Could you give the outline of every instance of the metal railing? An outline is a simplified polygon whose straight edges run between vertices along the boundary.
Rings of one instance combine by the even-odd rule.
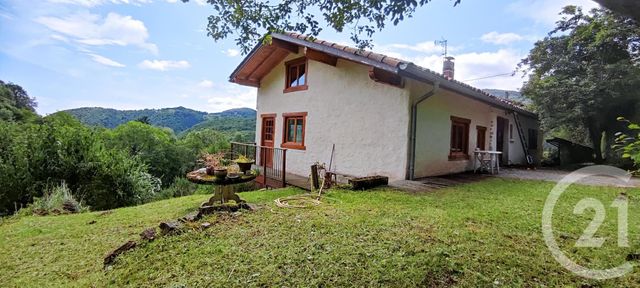
[[[245,143],[231,142],[231,147],[229,155],[233,159],[237,158],[239,155],[243,155],[251,159],[255,159],[254,167],[260,170],[261,175],[257,177],[257,181],[265,186],[278,188],[286,186],[286,149],[256,145],[255,143]]]

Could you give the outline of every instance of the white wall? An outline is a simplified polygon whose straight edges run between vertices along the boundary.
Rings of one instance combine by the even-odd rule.
[[[264,77],[258,90],[257,104],[258,118],[257,124],[256,143],[260,144],[261,114],[276,113],[275,147],[280,147],[283,134],[283,113],[294,112],[307,112],[305,136],[306,150],[288,149],[287,154],[287,172],[305,176],[309,174],[309,167],[316,161],[324,162],[328,165],[330,160],[332,144],[336,144],[333,166],[337,172],[358,176],[379,175],[388,176],[392,179],[405,179],[409,113],[409,90],[374,82],[368,77],[368,67],[339,59],[336,67],[310,60],[308,71],[308,90],[287,93],[283,93],[285,73],[284,62],[303,55],[291,55]]]
[[[473,156],[472,152],[476,146],[477,133],[476,126],[482,126],[487,128],[485,139],[485,149],[496,150],[496,129],[498,116],[508,119],[511,124],[515,124],[512,114],[484,103],[440,88],[436,94],[421,103],[418,107],[416,142],[416,161],[414,174],[416,178],[430,176],[441,175],[461,172],[473,169]],[[449,160],[451,124],[451,116],[454,116],[471,120],[469,127],[469,160]],[[525,160],[515,126],[514,127],[514,142],[506,141],[505,145],[508,150],[505,156],[509,162],[523,164]],[[410,86],[412,98],[415,99],[431,89],[431,86],[411,81]],[[522,115],[520,118],[523,123],[525,134],[529,127],[536,127],[536,121]]]

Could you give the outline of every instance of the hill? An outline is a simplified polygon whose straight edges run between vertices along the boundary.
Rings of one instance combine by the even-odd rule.
[[[240,108],[232,109],[217,113],[208,113],[194,110],[183,107],[156,109],[130,110],[120,110],[107,108],[93,107],[86,107],[67,110],[62,111],[70,114],[79,119],[82,123],[92,126],[99,126],[109,128],[114,128],[121,124],[142,118],[146,118],[150,124],[157,126],[170,128],[177,134],[187,130],[200,123],[206,122],[208,126],[224,127],[228,127],[227,132],[232,132],[249,130],[253,131],[255,128],[255,123],[256,111],[249,108]],[[235,125],[238,120],[242,124]],[[217,122],[214,125],[210,122]]]

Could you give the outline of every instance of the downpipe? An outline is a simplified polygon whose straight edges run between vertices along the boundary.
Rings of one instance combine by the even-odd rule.
[[[419,104],[434,95],[439,90],[439,86],[440,82],[435,82],[433,88],[428,92],[417,99],[412,104],[411,110],[409,138],[410,142],[408,157],[408,163],[407,180],[414,180],[415,164],[416,147],[417,115],[417,109]]]

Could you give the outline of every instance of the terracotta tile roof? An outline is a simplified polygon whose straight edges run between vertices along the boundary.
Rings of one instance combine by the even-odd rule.
[[[396,66],[401,63],[408,63],[406,61],[385,55],[365,50],[361,50],[353,47],[345,46],[335,43],[323,40],[317,39],[313,39],[312,42],[323,45],[350,53],[355,55],[360,56],[376,61],[392,66]],[[296,33],[288,32],[283,34],[302,40],[310,41],[307,36]]]
[[[455,85],[466,88],[482,96],[510,107],[516,110],[527,113],[531,115],[535,115],[533,112],[529,111],[520,103],[492,95],[480,89],[456,80],[449,80],[441,74],[427,68],[416,65],[411,62],[366,50],[360,50],[356,48],[350,47],[327,41],[318,39],[314,39],[298,33],[287,32],[279,35],[283,35],[297,39],[321,45],[354,55],[355,56],[366,58],[367,60],[376,62],[396,68],[400,69],[401,64],[408,65],[413,65],[424,73],[429,74],[441,82],[450,82]]]

